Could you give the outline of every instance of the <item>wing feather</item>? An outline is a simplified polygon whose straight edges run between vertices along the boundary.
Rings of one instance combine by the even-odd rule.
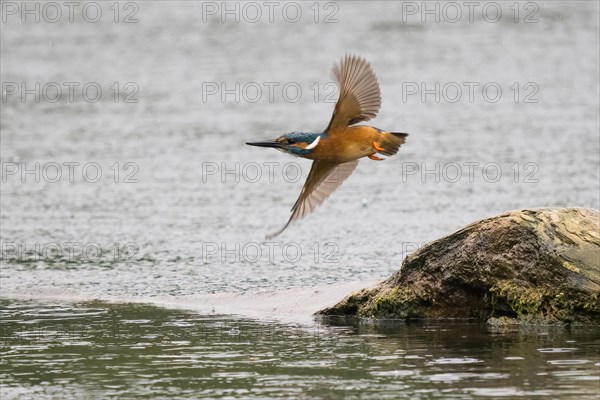
[[[327,199],[352,173],[358,164],[358,160],[354,160],[349,162],[340,164],[323,161],[314,161],[306,181],[299,196],[292,209],[292,213],[286,225],[280,230],[270,235],[269,238],[275,237],[285,230],[289,225],[302,218],[310,213]]]
[[[346,55],[342,60],[340,65],[335,65],[333,69],[333,74],[339,86],[340,94],[331,119],[329,124],[325,131],[329,133],[334,133],[342,131],[348,126],[363,121],[367,121],[376,116],[381,106],[381,95],[379,85],[376,77],[369,63],[364,59],[360,57],[352,55]]]

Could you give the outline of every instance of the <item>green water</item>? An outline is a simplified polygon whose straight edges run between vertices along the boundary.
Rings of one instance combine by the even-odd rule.
[[[81,304],[20,302],[1,300],[1,398],[196,398],[273,398],[284,397],[307,398],[475,398],[479,397],[562,398],[597,399],[600,374],[600,333],[592,329],[535,328],[516,330],[496,330],[480,324],[451,322],[441,323],[409,323],[389,321],[376,324],[349,320],[322,320],[310,325],[297,325],[213,315],[208,316],[141,305],[91,302]]]

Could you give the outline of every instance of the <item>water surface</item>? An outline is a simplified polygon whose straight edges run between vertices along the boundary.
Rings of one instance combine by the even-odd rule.
[[[410,323],[386,321],[374,325],[345,320],[325,320],[312,325],[283,324],[272,321],[256,321],[216,315],[205,315],[130,304],[82,303],[78,304],[19,302],[2,300],[1,375],[3,397],[140,398],[233,398],[408,398],[569,398],[596,399],[598,392],[600,357],[600,337],[594,329],[567,330],[547,327],[516,330],[498,330],[478,324],[460,323]]]

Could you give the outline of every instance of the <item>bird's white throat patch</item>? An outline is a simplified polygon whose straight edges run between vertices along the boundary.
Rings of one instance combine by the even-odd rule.
[[[309,150],[313,149],[318,145],[321,138],[322,137],[318,136],[317,137],[312,143],[308,145],[305,149]]]

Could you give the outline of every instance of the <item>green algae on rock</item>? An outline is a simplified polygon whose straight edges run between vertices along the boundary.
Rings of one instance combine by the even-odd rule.
[[[600,214],[598,210],[581,208],[545,208],[514,211],[473,223],[447,236],[429,243],[406,257],[400,270],[388,279],[374,287],[350,294],[333,307],[318,312],[324,315],[351,315],[370,318],[396,318],[400,319],[423,318],[437,319],[452,318],[470,318],[479,320],[512,321],[519,323],[600,324]]]

